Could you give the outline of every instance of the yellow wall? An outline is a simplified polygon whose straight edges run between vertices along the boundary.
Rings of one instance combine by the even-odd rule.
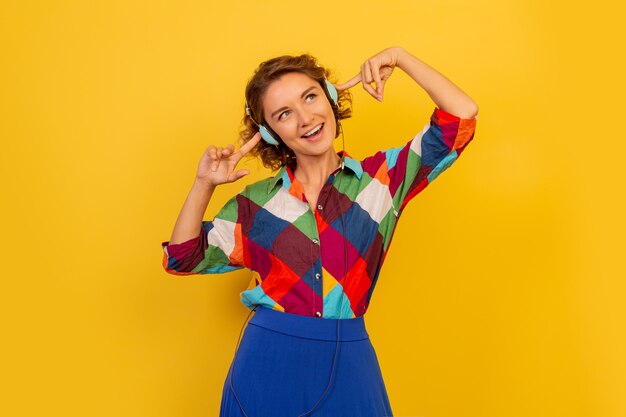
[[[7,416],[83,416],[188,417],[217,415],[222,384],[247,311],[237,298],[250,279],[245,270],[223,275],[176,277],[162,271],[160,242],[167,240],[192,181],[200,155],[208,145],[233,143],[242,114],[244,85],[259,61],[279,54],[309,52],[337,71],[341,81],[356,74],[362,61],[387,46],[400,45],[451,78],[481,106],[476,137],[456,164],[406,207],[366,318],[396,416],[445,417],[620,417],[626,415],[626,363],[624,257],[624,93],[620,12],[603,0],[577,8],[573,2],[495,1],[290,2],[282,1],[180,2],[74,1],[4,3],[0,18],[2,52],[0,117],[2,196],[2,381],[0,414]],[[358,158],[403,143],[426,123],[435,104],[399,69],[387,84],[384,104],[377,103],[359,87],[354,89],[354,117],[345,123],[347,151]],[[252,176],[219,189],[205,216],[209,218],[242,185],[272,174],[251,160]]]

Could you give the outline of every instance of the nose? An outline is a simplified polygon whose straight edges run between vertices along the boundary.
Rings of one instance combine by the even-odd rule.
[[[305,108],[301,108],[299,112],[299,117],[300,125],[304,127],[310,125],[313,119],[313,116],[311,112]]]

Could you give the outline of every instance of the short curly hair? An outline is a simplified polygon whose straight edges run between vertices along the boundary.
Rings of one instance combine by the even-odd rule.
[[[262,140],[249,152],[254,157],[259,157],[266,168],[276,170],[286,165],[295,170],[296,165],[296,158],[294,152],[270,129],[263,116],[263,107],[262,103],[263,97],[269,86],[283,75],[292,72],[297,72],[305,74],[319,82],[328,97],[328,93],[324,81],[331,76],[330,70],[318,65],[316,58],[308,54],[303,54],[298,56],[285,55],[262,62],[256,70],[246,86],[245,95],[246,102],[250,110],[250,116],[244,113],[240,138],[242,144],[247,142],[257,133],[259,129],[255,121],[266,126],[272,132],[279,142],[278,146],[272,145]],[[338,101],[337,105],[329,98],[336,121],[336,138],[339,134],[341,128],[340,120],[351,117],[351,96],[348,89],[338,92]]]

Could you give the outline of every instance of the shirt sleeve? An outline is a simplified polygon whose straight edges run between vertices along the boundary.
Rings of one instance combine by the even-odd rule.
[[[406,204],[436,178],[440,174],[454,163],[465,148],[474,137],[477,117],[466,119],[460,118],[435,107],[429,121],[423,129],[403,146],[388,149],[379,152],[363,161],[364,170],[368,171],[380,181],[388,185],[395,210],[400,214]]]
[[[240,213],[239,203],[241,196],[238,194],[229,200],[211,221],[203,221],[199,236],[178,244],[171,244],[167,241],[161,243],[163,251],[163,266],[166,272],[176,275],[205,274],[212,274],[230,272],[244,267],[242,243],[241,225],[239,221]]]

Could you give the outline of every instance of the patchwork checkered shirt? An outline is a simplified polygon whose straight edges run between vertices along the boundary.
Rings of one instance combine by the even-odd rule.
[[[344,164],[331,173],[319,194],[316,208],[312,209],[305,196],[303,188],[290,168],[283,166],[276,175],[247,186],[224,205],[211,221],[203,221],[199,236],[178,244],[162,242],[163,266],[168,273],[179,275],[223,273],[244,268],[253,272],[249,288],[240,293],[241,302],[251,309],[258,305],[293,314],[325,318],[351,318],[363,315],[367,309],[399,219],[406,204],[454,162],[474,136],[477,118],[462,119],[435,107],[430,120],[419,133],[402,146],[380,151],[359,161],[340,151]],[[348,247],[346,265],[344,247]],[[345,238],[341,215],[345,222]]]

